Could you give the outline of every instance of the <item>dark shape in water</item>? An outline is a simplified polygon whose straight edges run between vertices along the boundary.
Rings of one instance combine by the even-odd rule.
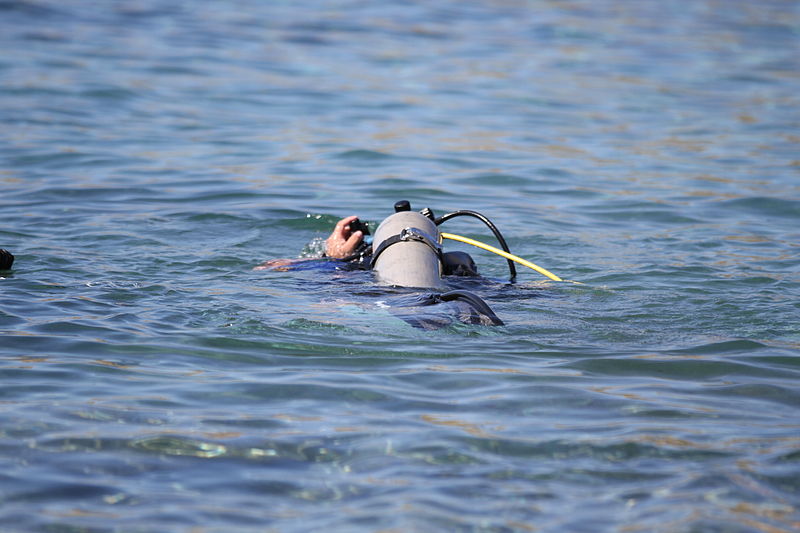
[[[14,261],[14,256],[8,251],[4,249],[0,249],[0,270],[7,270],[11,269],[11,267]]]
[[[455,320],[464,324],[485,325],[505,325],[502,321],[481,298],[472,292],[461,290],[455,290],[443,293],[432,292],[395,298],[387,302],[392,313],[415,327],[428,330],[437,329],[451,325]],[[432,312],[431,306],[435,306],[442,312]]]

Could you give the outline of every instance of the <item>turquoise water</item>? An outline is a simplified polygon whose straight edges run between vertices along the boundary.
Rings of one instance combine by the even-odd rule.
[[[789,0],[668,2],[552,1],[308,2],[120,2],[3,0],[0,7],[0,245],[17,255],[13,271],[0,274],[0,531],[65,531],[393,531],[782,532],[800,528],[800,4]],[[378,303],[387,294],[367,272],[251,270],[266,259],[312,254],[337,220],[352,213],[377,224],[401,198],[440,214],[460,208],[481,211],[498,225],[515,253],[581,284],[556,283],[522,267],[516,284],[508,284],[505,260],[470,248],[485,279],[469,284],[507,324],[496,328],[458,325],[435,331],[418,330],[384,312]],[[479,222],[459,217],[442,229],[493,243],[492,236]]]

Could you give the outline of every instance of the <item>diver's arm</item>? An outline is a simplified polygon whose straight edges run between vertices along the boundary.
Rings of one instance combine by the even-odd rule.
[[[359,217],[355,216],[350,216],[339,221],[326,241],[326,248],[324,256],[335,259],[348,259],[353,255],[363,240],[363,232],[359,231],[351,232],[349,225]],[[252,269],[254,270],[290,270],[302,263],[316,260],[319,258],[300,258],[298,259],[274,259],[266,261]]]
[[[336,225],[333,231],[326,241],[326,256],[338,259],[343,259],[352,255],[360,244],[363,238],[363,232],[359,230],[352,233],[349,224],[359,218],[354,215],[340,220]]]
[[[268,260],[260,264],[252,269],[256,271],[265,270],[275,270],[280,271],[293,270],[293,268],[300,264],[316,260],[312,258],[301,258],[297,259],[274,259]]]

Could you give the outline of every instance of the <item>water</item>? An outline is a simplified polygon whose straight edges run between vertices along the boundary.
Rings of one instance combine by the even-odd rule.
[[[0,531],[644,531],[783,532],[800,528],[800,179],[800,4],[792,1],[612,2],[608,1],[376,2],[117,2],[0,1],[0,213],[0,246],[16,253],[16,267],[0,283]],[[375,302],[385,293],[367,272],[250,270],[262,260],[308,254],[339,218],[353,213],[376,224],[403,198],[441,214],[458,208],[481,211],[503,231],[513,252],[580,284],[555,283],[521,267],[517,284],[508,285],[505,260],[470,249],[486,279],[472,286],[507,324],[499,328],[454,325],[437,331],[418,330],[381,312]],[[459,218],[442,229],[493,243],[490,232],[475,221]]]

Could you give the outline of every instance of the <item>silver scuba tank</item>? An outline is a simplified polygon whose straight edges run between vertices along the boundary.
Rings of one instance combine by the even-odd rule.
[[[373,252],[372,267],[381,283],[406,287],[437,288],[444,287],[441,278],[442,273],[441,256],[441,237],[437,227],[433,221],[420,213],[409,211],[399,211],[384,219],[375,232],[373,240]]]

